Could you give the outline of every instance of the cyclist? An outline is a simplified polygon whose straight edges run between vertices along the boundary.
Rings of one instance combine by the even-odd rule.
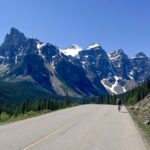
[[[120,98],[117,99],[118,111],[120,112],[121,111],[121,107],[122,103]]]

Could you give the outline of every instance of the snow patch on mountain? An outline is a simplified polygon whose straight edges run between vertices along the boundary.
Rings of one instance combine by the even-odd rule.
[[[69,56],[69,55],[73,57],[77,55],[78,55],[79,52],[83,50],[82,48],[75,44],[74,44],[68,48],[64,49],[60,49],[61,52],[66,55]]]
[[[108,55],[111,61],[113,61],[118,60],[120,56],[118,55],[114,56],[110,55]]]
[[[37,42],[37,49],[39,50],[46,45],[45,43],[41,43]]]
[[[106,91],[107,89],[109,93],[118,94],[114,89],[115,85],[116,87],[116,81],[115,84],[109,86],[107,83],[107,79],[102,79],[104,80],[101,80],[102,85],[106,88]]]
[[[125,87],[121,87],[123,88],[123,92],[126,92],[127,90],[126,91]]]
[[[113,52],[111,52],[107,54],[110,60],[113,61],[117,61],[121,59],[124,54],[123,50],[119,49],[120,50],[116,50]]]
[[[45,59],[45,57],[42,53],[41,50],[46,44],[45,43],[41,43],[37,42],[37,47],[38,53],[41,57]]]
[[[86,50],[89,50],[94,49],[98,47],[100,47],[100,45],[96,43],[93,43],[93,44],[87,47]]]
[[[9,70],[9,69],[8,65],[0,64],[0,73],[3,73]],[[1,76],[1,75],[0,74],[0,76]]]
[[[4,59],[4,56],[0,56],[0,59]]]
[[[123,79],[122,78],[118,76],[114,76],[115,82],[113,83],[109,82],[109,80],[105,78],[101,80],[102,85],[104,86],[109,93],[114,94],[120,94],[127,91],[125,87],[120,85],[118,81],[119,80]]]

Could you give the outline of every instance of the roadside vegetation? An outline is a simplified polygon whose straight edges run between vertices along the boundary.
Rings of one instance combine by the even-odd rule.
[[[76,106],[80,103],[74,101],[73,103],[69,98],[70,97],[66,97],[62,100],[52,99],[43,99],[45,100],[40,99],[32,100],[33,101],[27,100],[21,101],[20,103],[16,104],[1,103],[0,108],[0,122],[7,122],[20,120],[24,119],[29,118],[43,114],[53,111],[70,107]]]
[[[150,146],[150,80],[147,81],[147,82],[142,85],[131,90],[126,93],[121,95],[121,96],[124,100],[126,99],[127,108],[131,115],[133,119],[139,127],[143,133],[144,137]]]
[[[33,99],[35,100],[28,99],[17,101],[13,103],[8,102],[8,100],[4,101],[5,100],[0,100],[0,122],[6,122],[24,119],[32,117],[49,112],[51,112],[57,110],[75,106],[79,105],[95,103],[93,104],[109,104],[114,105],[116,104],[116,100],[119,96],[120,97],[125,105],[130,106],[135,104],[139,101],[143,99],[149,92],[150,94],[150,81],[148,81],[148,82],[125,93],[120,95],[113,95],[107,94],[99,96],[95,96],[90,98],[89,97],[81,99],[71,99],[66,92],[66,96],[61,98],[53,98],[37,99]],[[30,95],[32,92],[31,90],[31,92]]]
[[[145,139],[146,137],[146,141],[147,139],[149,146],[150,144],[150,123],[149,125],[147,118],[146,120],[144,119],[148,117],[146,116],[145,115],[143,111],[132,110],[128,108],[128,110],[130,113],[133,119],[139,127],[143,133],[144,137]],[[148,110],[146,111],[150,113],[150,110]]]
[[[54,98],[36,99],[33,100],[29,99],[24,100],[16,101],[13,103],[8,102],[8,100],[1,100],[0,103],[0,122],[8,122],[25,119],[28,118],[43,114],[49,112],[55,111],[61,109],[67,108],[79,105],[89,104],[93,103],[98,104],[116,104],[116,100],[117,96],[115,95],[105,95],[97,96],[89,98],[89,97],[81,99],[74,99],[68,96],[67,92],[66,95],[67,96],[60,98]]]

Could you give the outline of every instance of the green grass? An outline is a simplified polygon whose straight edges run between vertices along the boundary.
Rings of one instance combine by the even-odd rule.
[[[7,114],[4,112],[0,114],[0,123],[5,124],[5,123],[9,123],[21,120],[23,120],[31,118],[38,116],[43,115],[47,113],[53,112],[64,109],[74,107],[80,105],[76,103],[73,104],[64,108],[62,108],[55,110],[51,111],[53,110],[43,110],[38,112],[30,111],[23,114],[18,114],[16,117],[15,115],[11,116]]]
[[[38,116],[46,113],[51,112],[47,110],[44,110],[40,112],[35,112],[31,111],[24,114],[20,114],[16,116],[11,116],[5,113],[2,113],[0,116],[0,122],[3,123],[7,123],[17,121],[26,119]]]

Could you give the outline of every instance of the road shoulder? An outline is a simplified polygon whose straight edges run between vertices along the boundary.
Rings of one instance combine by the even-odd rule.
[[[142,138],[147,148],[147,150],[150,150],[150,139],[149,130],[142,120],[138,118],[138,116],[134,113],[136,112],[134,112],[130,109],[128,108],[130,107],[126,107],[128,112],[129,112],[130,115],[134,123]]]

